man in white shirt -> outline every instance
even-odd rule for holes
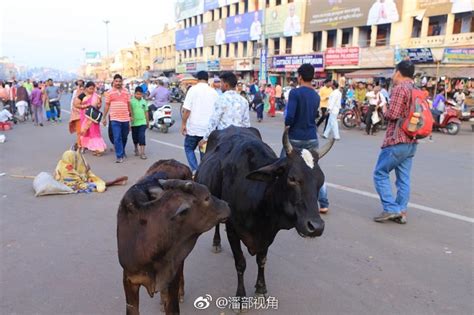
[[[291,3],[287,5],[289,9],[289,14],[285,21],[284,28],[284,32],[283,32],[285,37],[298,36],[301,31],[301,23],[300,19],[295,13],[296,10],[295,3]]]
[[[330,132],[332,132],[333,136],[336,140],[340,139],[338,124],[337,118],[341,108],[342,96],[342,91],[343,87],[339,86],[339,84],[334,81],[333,86],[334,89],[329,96],[328,105],[327,111],[329,112],[328,124],[324,132],[323,137],[328,138]]]
[[[399,21],[399,14],[397,9],[396,4],[393,0],[376,0],[370,9],[368,15],[367,25],[374,25],[391,23]]]
[[[219,20],[218,23],[218,28],[216,32],[215,39],[215,44],[217,45],[221,45],[225,44],[225,32],[223,27],[222,20]]]
[[[461,89],[457,89],[453,97],[456,103],[461,109],[463,112],[464,110],[465,95],[464,93]]]
[[[254,16],[254,20],[251,25],[250,32],[250,40],[252,41],[256,40],[260,40],[261,35],[262,33],[262,29],[261,24],[259,20],[259,12],[257,11],[255,11]]]
[[[185,153],[190,167],[193,173],[198,169],[198,163],[194,151],[207,132],[209,121],[214,111],[214,106],[218,96],[217,92],[208,85],[208,73],[204,71],[199,71],[197,74],[198,83],[194,86],[190,88],[186,96],[183,106],[183,110],[181,132],[185,137],[184,143]],[[202,159],[202,152],[200,151]]]

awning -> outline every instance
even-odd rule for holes
[[[380,78],[391,78],[393,74],[394,69],[363,69],[361,70],[356,70],[356,71],[345,74],[345,77],[351,79],[359,79]]]
[[[439,72],[438,74],[436,66],[429,66],[431,67],[423,66],[417,66],[415,73],[422,76],[433,77],[437,77],[437,73],[440,77],[444,76],[450,78],[474,78],[474,67],[470,66],[458,67],[447,67],[441,65],[439,68]]]

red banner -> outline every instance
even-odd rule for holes
[[[325,59],[326,67],[337,66],[348,66],[359,65],[359,47],[350,47],[346,48],[328,48],[326,51],[326,57]]]

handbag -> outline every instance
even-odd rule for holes
[[[96,123],[100,123],[101,120],[103,116],[103,113],[94,107],[93,106],[89,106],[85,111],[85,116],[90,120]]]

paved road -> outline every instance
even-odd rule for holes
[[[269,294],[279,299],[278,310],[250,310],[251,314],[469,314],[474,313],[473,296],[473,135],[467,124],[457,137],[435,134],[433,142],[423,141],[419,146],[413,169],[413,206],[409,214],[409,224],[402,226],[393,223],[377,224],[370,219],[380,211],[380,203],[374,198],[371,174],[383,136],[366,136],[355,130],[342,132],[342,139],[321,163],[329,183],[330,213],[325,217],[326,227],[323,237],[313,240],[301,239],[294,230],[280,232],[269,251],[266,276]],[[30,180],[10,178],[10,174],[36,175],[39,171],[52,171],[63,151],[70,146],[75,138],[67,133],[67,123],[34,128],[31,124],[21,125],[7,133],[8,141],[0,146],[0,173],[7,172],[0,180],[0,314],[122,314],[125,304],[116,249],[116,212],[120,198],[129,186],[112,188],[104,194],[34,197]],[[236,275],[228,241],[223,240],[223,253],[216,255],[210,252],[212,233],[208,232],[202,236],[186,261],[186,299],[181,306],[182,314],[233,314],[228,310],[219,310],[213,305],[206,310],[196,310],[192,304],[197,297],[209,294],[214,298],[234,296],[236,287]],[[115,164],[112,152],[100,158],[86,155],[94,172],[107,179],[128,174],[131,184],[140,177],[153,161],[165,158],[185,159],[178,127],[174,126],[167,135],[148,130],[148,161],[131,157],[123,164]],[[266,142],[279,151],[281,147],[282,117],[266,120],[258,125],[252,112],[252,123],[259,128]],[[141,314],[159,314],[159,300],[150,298],[141,290]],[[257,269],[254,257],[247,255],[246,285],[248,294],[252,294]],[[133,155],[129,145],[129,156]]]

